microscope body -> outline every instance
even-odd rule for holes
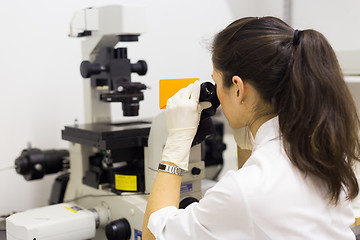
[[[67,184],[63,202],[43,208],[33,209],[10,216],[7,220],[7,240],[55,239],[66,232],[66,239],[70,240],[79,238],[100,240],[111,239],[126,240],[130,239],[137,240],[141,239],[142,224],[149,193],[155,179],[168,134],[164,111],[150,120],[111,123],[111,110],[109,102],[122,102],[124,116],[134,116],[138,114],[139,103],[143,98],[142,90],[147,89],[144,84],[131,82],[131,74],[145,75],[147,70],[146,62],[141,60],[133,65],[128,58],[126,48],[114,48],[120,41],[137,41],[140,34],[146,31],[145,7],[133,5],[126,6],[116,5],[96,8],[85,9],[76,13],[71,23],[70,36],[83,38],[81,73],[83,77],[83,86],[85,110],[85,124],[75,123],[71,126],[66,126],[62,132],[62,139],[69,141],[70,176]],[[204,138],[195,137],[190,154],[189,171],[184,174],[181,186],[180,198],[180,207],[183,208],[202,197],[201,181],[205,176],[205,165],[202,159],[201,142]],[[37,222],[45,212],[52,218],[45,222]],[[62,220],[65,215],[67,219],[73,218],[71,226]],[[213,114],[219,104],[217,99],[212,110]],[[78,227],[82,227],[82,235],[79,235]],[[57,225],[57,231],[48,231]],[[88,221],[95,223],[83,225]]]
[[[74,200],[75,203],[85,208],[90,209],[96,206],[108,210],[109,215],[97,230],[95,239],[105,239],[106,225],[119,219],[125,219],[129,222],[131,239],[141,239],[142,224],[149,192],[155,178],[167,136],[167,131],[164,114],[162,113],[149,121],[128,121],[121,123],[111,123],[111,112],[109,102],[119,102],[123,96],[128,97],[126,101],[122,101],[124,116],[138,115],[135,107],[143,98],[139,91],[134,91],[132,89],[143,90],[147,87],[138,83],[131,83],[130,72],[144,75],[147,69],[145,61],[141,60],[132,65],[127,58],[126,49],[122,48],[114,49],[115,45],[124,41],[136,41],[139,35],[146,31],[145,9],[141,6],[107,6],[99,9],[99,27],[97,31],[92,30],[91,35],[85,38],[82,43],[83,62],[81,66],[81,73],[84,78],[85,108],[85,121],[90,124],[75,126],[67,126],[62,134],[63,139],[70,141],[70,157],[71,173],[65,196],[64,201]],[[204,176],[204,170],[202,174],[195,175],[188,179],[184,175],[184,181],[189,181],[185,185],[181,198],[192,196],[197,199],[201,199],[201,180]],[[191,158],[198,162],[199,169],[205,170],[201,157],[200,144],[192,149]],[[100,164],[94,165],[89,159],[100,154]],[[95,171],[100,168],[107,170],[101,172],[105,179],[95,179],[101,174]],[[105,93],[101,90],[105,84],[108,89]],[[125,94],[124,89],[130,89]]]
[[[142,224],[149,192],[155,179],[163,148],[166,142],[167,134],[165,115],[162,113],[152,119],[152,123],[144,122],[131,122],[115,124],[92,124],[94,128],[103,127],[101,132],[96,140],[92,141],[88,139],[75,139],[74,135],[80,136],[76,130],[82,131],[84,136],[88,136],[90,132],[84,129],[90,125],[80,125],[76,127],[67,126],[63,132],[63,139],[71,141],[69,151],[70,155],[71,173],[64,200],[65,202],[70,201],[86,209],[96,208],[105,213],[106,217],[102,218],[94,239],[105,239],[107,225],[119,219],[125,219],[129,224],[129,229],[121,230],[130,232],[131,239],[141,239]],[[184,207],[193,201],[198,200],[202,197],[201,186],[201,180],[205,175],[204,163],[201,159],[201,144],[192,147],[189,166],[190,171],[184,175],[181,187],[181,194],[180,205]],[[95,169],[105,168],[92,163],[91,158],[100,155],[103,160],[110,157],[113,167],[108,169],[108,173],[99,174]],[[107,177],[101,180],[99,175]],[[104,130],[107,126],[111,131]]]
[[[30,210],[10,216],[7,220],[7,239],[57,239],[61,236],[71,239],[94,239],[98,240],[113,239],[141,239],[142,224],[149,192],[155,179],[162,152],[167,136],[165,117],[163,112],[150,121],[127,121],[120,123],[111,123],[111,110],[109,102],[122,102],[124,116],[138,116],[139,103],[143,98],[142,90],[147,89],[144,84],[131,82],[131,74],[145,75],[147,70],[146,62],[142,60],[132,64],[127,57],[127,48],[114,48],[120,41],[137,41],[140,34],[146,31],[145,7],[133,5],[115,5],[96,8],[85,9],[76,13],[71,21],[70,36],[83,38],[81,73],[83,77],[83,86],[85,110],[85,124],[77,124],[66,126],[62,133],[62,139],[69,141],[70,174],[65,193],[63,203]],[[180,200],[192,198],[198,201],[201,197],[201,180],[204,176],[204,164],[201,160],[201,148],[199,143],[191,149],[189,168],[197,170],[184,174]],[[37,221],[43,217],[48,221]],[[84,224],[87,222],[92,222],[95,224]]]

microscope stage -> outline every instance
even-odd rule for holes
[[[86,124],[74,126],[65,126],[65,128],[62,132],[62,139],[72,142],[108,150],[111,149],[118,149],[130,147],[143,146],[147,146],[147,140],[149,135],[151,124],[150,122],[140,121],[135,122],[113,123],[104,123]]]

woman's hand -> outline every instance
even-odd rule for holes
[[[200,87],[199,81],[196,82],[183,89],[179,90],[173,97],[168,100],[167,107],[165,111],[168,130],[169,133],[165,148],[164,148],[162,161],[169,162],[185,170],[188,170],[188,163],[191,145],[194,137],[197,131],[201,113],[202,110],[211,106],[211,103],[207,102],[203,102],[199,103]]]
[[[196,133],[202,109],[212,106],[209,102],[199,103],[200,83],[197,81],[186,88],[182,89],[171,98],[168,101],[167,107],[165,111],[169,135],[163,153],[162,161],[175,165],[187,171],[191,144]],[[170,173],[159,171],[152,187],[150,195],[148,200],[143,223],[143,231],[142,235],[144,240],[156,239],[155,238],[148,228],[148,222],[152,213],[167,206],[173,206],[178,207],[180,196],[181,176]]]

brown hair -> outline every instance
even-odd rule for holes
[[[359,120],[355,104],[347,87],[335,54],[325,37],[319,32],[312,30],[306,30],[299,32],[299,42],[294,42],[294,29],[281,20],[273,17],[253,18],[238,19],[215,36],[212,49],[212,58],[214,67],[222,73],[224,86],[229,87],[232,83],[232,76],[237,75],[254,87],[264,101],[270,103],[279,117],[279,124],[286,152],[291,161],[301,172],[315,176],[321,179],[327,185],[330,201],[336,204],[344,188],[348,199],[354,199],[359,192],[359,188],[353,168],[355,161],[359,161],[360,142],[359,137]]]

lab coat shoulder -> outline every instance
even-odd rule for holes
[[[294,198],[300,197],[297,187],[299,182],[303,181],[303,177],[301,173],[297,171],[287,157],[282,148],[282,144],[279,139],[275,139],[259,147],[253,153],[243,168],[239,170],[237,179],[239,187],[248,203],[248,210],[251,214],[255,235],[254,239],[274,239],[273,231],[282,232],[281,225],[284,225],[283,221],[288,213],[287,210],[292,208],[292,193]],[[283,220],[278,221],[279,217]]]
[[[268,196],[269,192],[275,190],[273,189],[279,186],[278,184],[284,182],[284,176],[289,175],[289,169],[292,169],[293,167],[291,163],[286,156],[286,154],[281,147],[281,140],[273,140],[260,148],[256,149],[242,168],[238,170],[238,175],[237,179],[239,184],[247,197],[258,199],[263,202],[263,199],[258,197],[262,194]]]
[[[237,178],[241,189],[248,203],[249,211],[251,213],[255,239],[354,239],[349,226],[354,221],[347,201],[342,197],[341,204],[336,206],[329,203],[326,190],[322,182],[313,176],[304,174],[291,163],[284,150],[281,141],[277,139],[274,139],[257,148],[242,169],[238,171],[239,175]]]

